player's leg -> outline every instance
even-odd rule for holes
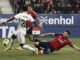
[[[38,46],[39,45],[44,48],[48,46],[46,45],[50,42],[43,42],[39,41],[41,42],[34,42],[34,45]]]
[[[52,48],[50,43],[47,43],[47,46],[42,50],[40,50],[40,53],[43,54],[48,54],[53,52],[54,50]]]
[[[35,42],[35,45],[39,45],[44,48],[43,50],[39,50],[39,54],[46,54],[50,53],[54,51],[51,46],[50,42]]]
[[[28,34],[28,37],[30,41],[34,41],[34,38],[32,34]]]
[[[42,43],[37,41],[33,43],[35,44],[33,45],[41,47],[39,43]],[[39,50],[38,48],[38,54],[43,54],[43,50],[41,49]]]
[[[34,38],[32,34],[32,28],[28,27],[26,30],[27,35],[30,41],[34,41]]]
[[[38,48],[39,51],[42,50],[41,47],[45,48],[46,46],[47,45],[43,42],[39,41],[35,41],[34,44],[36,48]]]
[[[14,40],[17,38],[15,34],[14,33],[11,37],[11,40],[8,48],[4,50],[6,50],[7,51],[11,49],[12,49],[13,43],[14,45]]]
[[[26,45],[25,42],[25,35],[21,33],[19,33],[18,36],[18,38],[20,45],[22,48],[34,51],[36,50],[29,45]]]
[[[14,40],[17,38],[15,34],[14,33],[11,37],[11,40],[10,47],[12,47],[14,43]]]
[[[32,28],[28,28],[27,30],[27,34],[30,41],[34,41],[37,42],[41,40],[39,40],[34,38],[34,36],[32,34]],[[34,47],[38,48],[38,50],[40,50],[42,49],[38,46],[40,45]]]
[[[28,34],[29,41],[30,40],[36,42],[40,41],[39,42],[41,41],[37,39],[31,34]]]
[[[32,33],[32,28],[28,27],[26,31],[27,34],[30,41],[40,41],[37,39],[35,39]]]
[[[32,29],[33,28],[27,27],[26,32],[28,37],[30,41],[33,41]],[[16,48],[16,50],[22,50],[21,47],[17,47],[19,48]]]

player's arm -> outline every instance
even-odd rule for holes
[[[40,27],[42,27],[42,25],[41,21],[39,17],[37,17],[37,19],[39,22]]]
[[[38,28],[41,28],[40,29],[43,33],[44,31],[42,28],[43,27],[38,26],[40,25],[31,17],[33,16],[29,16],[31,22],[35,24]]]
[[[15,17],[11,17],[11,18],[6,21],[9,22],[15,19]]]
[[[46,34],[41,34],[40,37],[47,36],[56,36],[58,34],[54,33],[44,33]]]
[[[20,17],[21,17],[21,13],[18,14],[10,18],[5,22],[2,22],[2,25],[7,25],[5,24],[11,21]]]
[[[41,25],[41,23],[40,18],[38,16],[37,19]]]
[[[15,17],[13,17],[9,18],[6,22],[2,22],[2,26],[3,24],[4,26],[9,22],[15,19]]]
[[[33,21],[33,22],[38,28],[42,29],[36,21]]]
[[[80,48],[75,45],[70,46],[76,50],[80,51]]]
[[[37,17],[37,19],[39,22],[39,26],[41,29],[42,33],[45,33],[43,29],[42,30],[42,25],[41,21],[39,17]]]
[[[42,24],[40,19],[36,13],[34,11],[34,15],[38,21],[41,28],[42,28]]]

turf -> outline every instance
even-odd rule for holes
[[[46,54],[37,56],[34,56],[36,55],[32,53],[34,52],[27,50],[22,50],[20,51],[14,49],[19,46],[18,43],[18,42],[16,39],[14,46],[13,45],[13,50],[7,51],[3,50],[7,47],[3,46],[2,41],[3,40],[5,40],[0,38],[0,60],[80,60],[80,51],[77,51],[72,48],[68,46],[67,46],[62,49],[58,51],[56,51],[50,54]],[[72,42],[74,44],[80,47],[80,38],[70,38],[70,39]],[[49,41],[53,38],[39,38],[40,40],[45,41]],[[34,45],[33,44],[33,42],[32,42],[27,39],[26,40],[26,44]]]

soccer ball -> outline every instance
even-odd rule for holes
[[[3,45],[6,46],[8,46],[9,42],[9,40],[8,39],[4,39],[3,41]]]

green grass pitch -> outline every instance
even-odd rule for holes
[[[3,50],[7,47],[3,46],[2,41],[3,39],[0,38],[0,60],[80,60],[80,51],[77,51],[70,47],[69,46],[65,46],[65,47],[58,51],[56,51],[50,54],[46,54],[37,56],[34,56],[36,55],[32,53],[32,51],[27,50],[23,50],[19,51],[14,49],[19,46],[18,42],[16,39],[14,46],[13,45],[13,50],[7,51]],[[80,38],[70,38],[70,39],[72,42],[74,44],[80,47]],[[39,38],[40,40],[45,41],[49,41],[53,38]],[[33,44],[33,42],[32,42],[27,39],[26,40],[26,44],[34,45]]]

